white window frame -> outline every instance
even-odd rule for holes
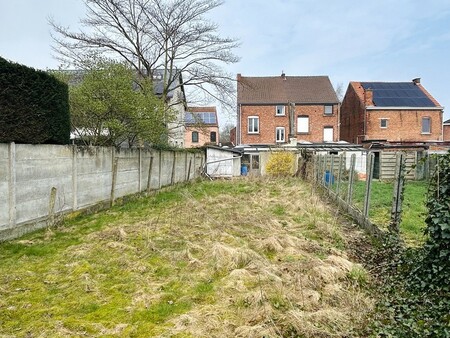
[[[259,129],[260,131],[259,124],[259,116],[249,116],[248,119],[248,131],[247,129],[248,134],[259,134]],[[256,124],[255,122],[256,120]]]
[[[285,127],[276,127],[275,136],[276,136],[275,139],[277,143],[281,142],[285,142]],[[283,137],[280,137],[281,136]]]
[[[323,127],[323,141],[326,142],[333,142],[334,140],[334,128],[331,126],[327,126]],[[326,136],[328,136],[328,134],[326,134],[326,130],[331,130],[331,139],[326,139]]]
[[[388,124],[389,122],[387,118],[380,118],[380,128],[385,129],[389,128],[388,127]],[[385,126],[383,126],[383,121],[385,121]]]
[[[310,132],[309,123],[309,116],[305,115],[301,115],[297,117],[297,133],[302,134],[307,134]],[[301,121],[304,121],[302,124]],[[305,124],[304,122],[306,122],[306,126]]]
[[[333,105],[324,105],[324,115],[329,116],[333,115]],[[329,112],[327,112],[327,108],[329,108]]]
[[[285,116],[285,106],[283,105],[277,105],[275,108],[275,115],[278,116]]]
[[[421,122],[421,134],[431,134],[431,117],[427,116],[426,117],[422,117]],[[424,130],[424,120],[428,120],[428,129],[426,130]]]

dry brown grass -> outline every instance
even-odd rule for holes
[[[340,219],[311,192],[311,188],[294,179],[272,180],[254,178],[247,181],[214,182],[178,188],[179,200],[169,200],[164,206],[148,203],[145,210],[125,212],[109,211],[115,218],[100,229],[84,236],[82,242],[60,251],[51,266],[36,273],[45,280],[51,268],[59,275],[54,276],[55,283],[61,283],[64,274],[72,279],[65,282],[69,292],[79,292],[93,297],[100,308],[88,316],[78,315],[70,321],[55,317],[46,326],[22,323],[21,332],[32,332],[31,337],[39,336],[38,329],[48,335],[79,336],[239,337],[349,337],[367,324],[367,316],[374,304],[366,291],[348,277],[355,265],[348,257],[345,250],[345,237]],[[101,311],[114,306],[119,307],[119,313],[108,319]],[[0,311],[11,305],[9,301],[1,300]],[[37,239],[22,240],[22,245],[32,245]],[[18,326],[12,326],[5,334],[11,334]],[[118,273],[123,274],[124,281],[117,277]],[[69,306],[63,302],[60,306]]]

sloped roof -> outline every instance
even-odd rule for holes
[[[204,124],[210,126],[218,126],[218,121],[217,116],[216,107],[189,107],[187,112],[185,114],[185,123],[188,125],[200,124]]]
[[[366,90],[372,90],[372,106],[377,107],[401,107],[424,108],[431,108],[440,107],[439,103],[430,95],[420,83],[411,81],[413,82],[350,82],[362,102],[366,102],[364,98]]]
[[[59,72],[64,73],[69,75],[69,85],[77,85],[81,83],[85,75],[89,71],[78,69],[71,69],[67,70],[52,70],[52,72]],[[164,86],[163,87],[163,83],[164,69],[155,69],[153,75],[153,80],[154,94],[160,96],[162,95]],[[173,79],[169,86],[167,96],[168,98],[172,98],[174,96],[174,92],[176,88],[182,86],[182,82],[181,73],[174,69],[175,73]],[[137,88],[137,85],[134,86]]]
[[[245,77],[238,75],[238,104],[284,104],[289,102],[299,104],[337,104],[339,101],[330,81],[328,76],[288,76],[266,77]]]
[[[164,74],[164,70],[162,69],[156,69],[152,71],[154,72],[153,79],[154,93],[157,95],[162,95],[164,86],[163,82]],[[174,69],[175,74],[172,74],[173,81],[170,84],[168,90],[167,96],[171,99],[174,95],[174,89],[180,86],[181,80],[181,74],[178,70]]]
[[[448,125],[450,125],[450,119],[445,121],[444,120],[443,124]]]

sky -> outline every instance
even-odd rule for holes
[[[341,86],[345,92],[350,81],[368,81],[404,82],[420,77],[423,86],[431,93],[444,108],[444,120],[450,119],[450,0],[388,0],[366,1],[344,0],[225,0],[223,5],[209,13],[208,19],[218,24],[218,31],[222,36],[239,39],[240,47],[234,51],[241,58],[238,63],[224,66],[225,70],[235,76],[238,72],[245,76],[277,76],[283,72],[288,76],[302,76],[327,75],[335,87]],[[52,48],[51,28],[48,23],[50,16],[57,22],[74,30],[79,27],[79,20],[85,15],[83,0],[0,0],[0,57],[38,69],[56,69],[60,62],[54,58]],[[235,117],[228,113],[219,112],[219,121],[221,125],[235,122]]]

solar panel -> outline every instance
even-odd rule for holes
[[[409,83],[405,82],[399,83],[371,82],[363,82],[361,84],[365,90],[372,89],[373,93],[373,101],[376,106],[385,107],[435,107],[435,104],[431,100],[418,86],[413,83]]]
[[[190,124],[217,124],[217,120],[216,115],[214,112],[200,112],[196,113],[186,112],[185,115],[185,123]]]

